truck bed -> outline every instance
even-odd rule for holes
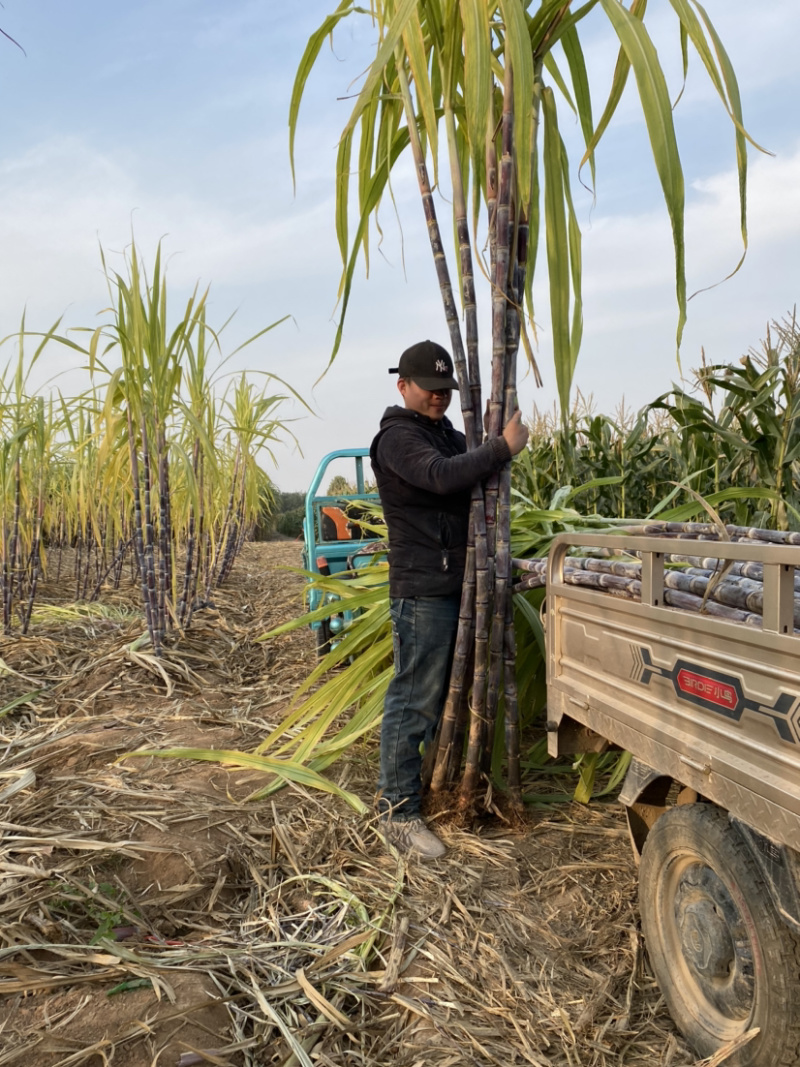
[[[703,554],[725,560],[753,561],[764,565],[764,609],[761,629],[702,614],[692,614],[664,605],[664,558],[691,546],[670,538],[635,535],[564,534],[555,540],[548,562],[546,614],[549,747],[552,755],[559,751],[559,734],[571,720],[618,747],[631,751],[636,758],[718,804],[772,840],[800,851],[800,635],[794,633],[794,572],[800,565],[800,547],[702,541]],[[564,562],[572,547],[636,550],[642,557],[642,602],[617,598],[609,593],[565,583]]]

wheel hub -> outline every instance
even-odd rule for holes
[[[724,979],[729,977],[735,960],[735,950],[728,927],[712,901],[704,893],[690,890],[683,901],[678,918],[678,924],[684,956],[697,972],[708,979]]]
[[[682,956],[701,996],[721,1015],[730,1020],[747,1019],[752,1010],[755,985],[754,978],[753,951],[741,915],[728,890],[713,870],[701,864],[692,864],[681,873],[674,900],[674,917]]]

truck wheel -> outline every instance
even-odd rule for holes
[[[800,942],[778,916],[761,874],[744,841],[723,810],[709,804],[699,803],[673,807],[657,820],[644,844],[639,875],[639,895],[643,930],[652,967],[676,1025],[701,1056],[709,1056],[727,1042],[757,1026],[761,1033],[724,1061],[727,1067],[783,1067],[800,1064]]]

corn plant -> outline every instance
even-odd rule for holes
[[[723,485],[759,485],[775,491],[764,512],[747,516],[751,524],[786,530],[800,525],[800,496],[797,489],[800,472],[800,330],[794,314],[772,323],[760,350],[750,349],[737,364],[704,366],[696,373],[702,396],[693,396],[677,389],[659,402],[682,428],[686,438],[713,476],[715,489]]]

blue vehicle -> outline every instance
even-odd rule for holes
[[[343,575],[354,568],[368,563],[378,542],[375,534],[365,529],[358,521],[359,511],[368,513],[370,504],[379,504],[378,492],[367,490],[364,475],[364,460],[370,455],[367,448],[332,451],[319,464],[306,496],[303,529],[304,540],[303,563],[305,570],[327,576]],[[344,610],[310,624],[316,636],[318,654],[323,655],[338,641],[338,636],[352,617],[352,612]],[[336,460],[353,460],[353,477],[345,480],[356,490],[332,495],[321,494],[320,489],[329,468]],[[311,585],[308,590],[308,611],[320,608],[324,598],[328,603],[338,599],[335,594]]]

